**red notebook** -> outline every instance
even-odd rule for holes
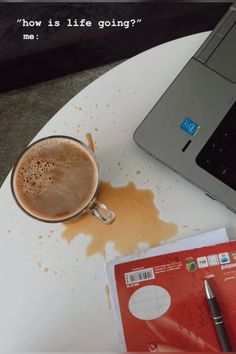
[[[203,280],[207,277],[215,293],[221,312],[232,348],[236,351],[236,241],[232,241],[215,245],[140,259],[115,265],[114,272],[121,318],[127,351],[197,351],[201,352],[220,351],[220,348],[213,323],[211,319],[205,294]]]

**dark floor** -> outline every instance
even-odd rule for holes
[[[0,94],[0,185],[2,184],[17,157],[25,146],[26,146],[50,118],[74,96],[90,83],[107,71],[120,63],[116,62],[111,64],[88,70],[78,73],[68,75],[64,77],[39,84],[33,85],[23,89],[15,90]]]
[[[0,4],[0,92],[18,88],[36,83],[61,77],[68,74],[93,68],[129,58],[145,50],[165,42],[188,35],[209,30],[215,26],[229,7],[229,3],[194,1],[171,2],[167,1],[146,3],[127,3],[123,4],[110,2],[106,4],[102,3],[81,3],[73,4],[69,3],[47,4],[36,3]],[[94,25],[90,27],[66,27],[67,18],[73,19],[82,18],[91,20]],[[15,21],[22,18],[35,20],[43,22],[41,27],[25,27]],[[122,20],[127,22],[127,18],[140,21],[127,29],[120,27],[116,27],[116,20]],[[99,22],[109,20],[115,21],[115,26],[99,29]],[[48,27],[47,23],[48,18],[61,21],[60,27]],[[31,41],[22,39],[23,34],[30,34],[37,36],[37,39]]]

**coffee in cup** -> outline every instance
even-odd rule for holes
[[[86,212],[89,212],[105,223],[111,223],[116,215],[103,204],[96,202],[96,196],[99,185],[99,177],[98,168],[92,152],[81,142],[73,138],[65,136],[52,136],[41,139],[32,144],[22,153],[13,169],[11,180],[11,185],[13,194],[17,202],[23,210],[33,217],[43,221],[52,222],[59,222],[77,218]]]

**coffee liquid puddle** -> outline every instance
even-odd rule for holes
[[[139,243],[146,243],[151,247],[159,245],[161,241],[167,240],[172,236],[176,235],[177,231],[177,227],[175,224],[161,220],[158,211],[155,206],[153,193],[147,189],[137,189],[133,182],[129,182],[127,185],[119,187],[112,186],[109,182],[101,182],[97,199],[108,206],[116,215],[115,221],[110,225],[106,225],[99,221],[93,216],[88,213],[76,221],[69,223],[64,223],[64,230],[62,233],[62,237],[69,242],[79,235],[89,235],[90,241],[86,249],[86,255],[89,256],[99,253],[105,257],[105,247],[108,242],[112,242],[116,250],[121,254],[126,254],[138,250]]]

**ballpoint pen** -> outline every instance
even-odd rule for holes
[[[216,297],[212,288],[209,283],[207,279],[206,280],[205,278],[204,283],[205,292],[210,312],[212,318],[215,326],[216,332],[221,348],[223,352],[230,352],[232,351],[226,331],[224,324],[222,315],[221,315],[219,307],[217,303]]]

